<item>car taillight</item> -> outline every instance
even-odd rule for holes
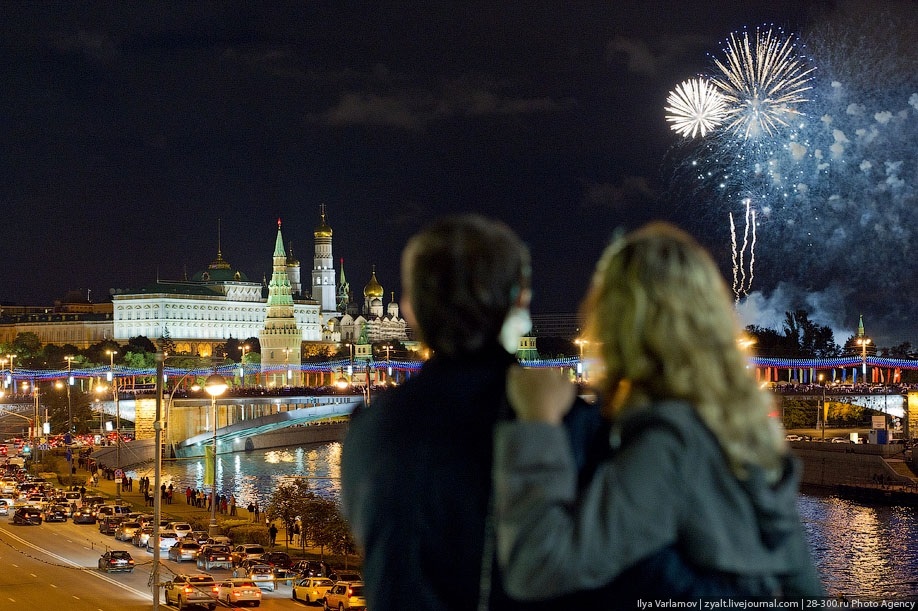
[[[352,588],[348,588],[347,594],[349,595],[347,596],[352,596],[353,594],[353,590]]]
[[[183,589],[183,591],[187,594],[189,594],[193,592],[193,588],[191,586],[187,586],[187,584]]]

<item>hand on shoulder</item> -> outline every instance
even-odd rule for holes
[[[559,425],[565,415],[573,405],[576,395],[576,386],[569,381],[562,370],[553,368],[535,369],[526,369],[514,365],[508,370],[507,381],[507,396],[512,407],[521,421],[544,422]]]

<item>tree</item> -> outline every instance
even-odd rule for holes
[[[3,346],[3,354],[10,353],[16,355],[16,363],[25,368],[39,368],[43,366],[43,360],[42,345],[38,337],[35,333],[27,332],[22,333],[18,333],[12,342]]]
[[[104,340],[90,346],[84,353],[90,362],[100,365],[107,365],[111,363],[111,358],[108,352],[115,351],[114,362],[120,362],[123,358],[124,352],[121,346],[113,340]]]
[[[276,488],[267,501],[265,508],[265,515],[269,520],[280,519],[289,533],[298,517],[302,519],[309,512],[310,506],[315,497],[315,493],[311,489],[308,481],[304,479],[295,479]]]
[[[144,336],[138,336],[129,339],[126,349],[127,351],[137,353],[147,353],[152,354],[157,351],[156,345],[148,338]]]

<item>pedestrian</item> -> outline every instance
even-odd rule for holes
[[[186,504],[191,504],[192,494],[192,490],[190,486],[186,486],[185,497],[186,495]]]
[[[273,547],[275,546],[276,538],[278,530],[275,524],[271,523],[268,530],[269,534],[270,545]]]
[[[353,414],[343,446],[341,462],[342,506],[356,539],[365,551],[363,569],[367,607],[376,611],[404,609],[404,584],[410,583],[420,609],[469,610],[486,606],[493,611],[522,608],[508,599],[487,567],[493,566],[493,534],[485,529],[491,488],[492,429],[505,403],[505,371],[514,363],[521,336],[529,331],[530,267],[528,250],[519,238],[503,223],[474,214],[439,220],[410,239],[402,253],[402,313],[417,336],[434,354],[419,371],[399,386],[375,397],[372,408],[359,407]]]
[[[230,495],[229,508],[230,506],[230,516],[235,516],[237,515],[236,504],[236,500],[234,495]]]
[[[255,507],[254,503],[250,502],[247,507],[251,521],[254,522],[256,518],[255,515]]]
[[[301,532],[298,518],[293,525],[293,529],[292,541],[294,545],[299,546],[300,544],[300,536]]]
[[[254,503],[254,519],[253,521],[257,523],[259,520],[259,515],[260,511],[259,506],[257,499],[256,499]]]
[[[603,372],[597,389],[605,422],[597,439],[603,443],[590,477],[579,483],[567,433],[559,426],[578,389],[556,371],[514,368],[508,373],[508,396],[518,419],[497,425],[494,445],[495,509],[498,557],[508,592],[522,599],[541,599],[587,588],[615,588],[620,608],[637,608],[641,598],[694,599],[699,574],[715,589],[702,595],[799,598],[825,596],[807,545],[796,504],[800,469],[771,413],[773,400],[750,375],[731,296],[714,261],[691,237],[670,225],[656,222],[614,241],[603,254],[583,306],[586,340]],[[648,558],[664,559],[677,549],[685,566],[674,572],[666,562],[647,562]]]

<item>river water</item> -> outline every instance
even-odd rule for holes
[[[918,597],[918,508],[893,506],[874,506],[808,491],[800,495],[799,508],[816,563],[829,594],[833,596],[887,597],[891,598]],[[219,455],[217,469],[218,489],[232,492],[241,508],[258,498],[261,507],[275,488],[289,478],[306,477],[318,494],[336,499],[340,493],[340,443],[333,442],[279,449]],[[163,470],[163,483],[172,483],[178,494],[188,486],[200,489],[203,485],[204,469],[203,458],[165,462]],[[126,474],[136,479],[143,475],[153,478],[152,468],[139,468]]]

